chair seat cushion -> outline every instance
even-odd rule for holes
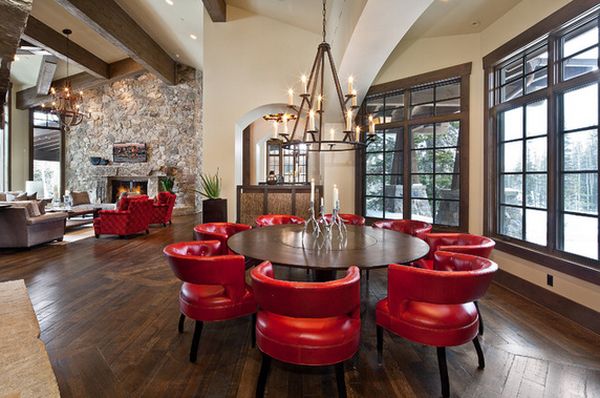
[[[479,320],[476,308],[473,303],[458,304],[454,305],[428,303],[412,301],[405,301],[400,312],[392,315],[390,312],[388,298],[378,301],[376,308],[376,323],[392,332],[412,341],[428,345],[441,347],[461,345],[470,341],[475,337],[478,331],[478,324]]]
[[[345,315],[326,318],[292,318],[264,311],[258,311],[256,332],[257,344],[261,351],[274,358],[284,362],[301,365],[332,365],[351,358],[358,350],[360,334],[360,320]]]
[[[247,285],[243,296],[237,303],[227,296],[224,287],[219,285],[199,285],[188,283],[183,283],[180,292],[180,309],[183,314],[190,318],[201,321],[209,321],[224,320],[248,315],[256,312],[256,304],[251,288]]]

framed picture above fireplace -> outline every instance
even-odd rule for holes
[[[113,146],[113,162],[118,163],[140,163],[147,162],[147,147],[145,143],[115,143]]]

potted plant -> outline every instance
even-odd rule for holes
[[[227,222],[227,200],[220,197],[222,185],[222,181],[218,174],[218,169],[215,175],[202,174],[200,177],[200,190],[194,190],[207,199],[203,199],[203,222]]]
[[[175,177],[177,173],[177,169],[174,167],[165,167],[163,169],[166,175],[165,177],[160,178],[159,183],[160,181],[160,190],[166,192],[174,194],[174,189]]]

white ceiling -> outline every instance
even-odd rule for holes
[[[12,65],[10,72],[10,78],[17,90],[28,88],[36,85],[40,67],[42,61],[43,55],[18,55]],[[57,68],[54,76],[54,80],[63,78],[67,76],[66,69],[66,62],[59,60],[57,62]],[[83,72],[83,70],[70,63],[69,66],[69,76]]]
[[[72,30],[71,40],[94,54],[106,62],[111,63],[128,57],[126,54],[106,40],[78,19],[70,14],[66,10],[53,0],[34,0],[31,14],[36,18],[58,32],[62,32],[63,29],[68,28]]]
[[[268,17],[293,26],[315,33],[320,34],[322,30],[322,0],[227,0],[227,4],[250,12]],[[327,1],[327,8],[330,9],[331,4],[333,0]],[[356,0],[347,0],[351,2]]]
[[[521,1],[522,0],[435,0],[421,16],[409,31],[405,37],[407,39],[415,39],[425,37],[433,37],[477,33],[483,30]]]
[[[175,61],[200,69],[202,68],[203,43],[203,5],[202,0],[172,0],[173,5],[169,5],[165,0],[115,0],[122,7]],[[190,37],[191,33],[196,36],[195,40]]]

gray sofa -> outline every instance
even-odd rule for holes
[[[62,240],[64,236],[66,213],[62,212],[49,213],[40,215],[31,214],[25,202],[3,202],[12,206],[0,209],[0,248],[25,248],[57,240]]]

